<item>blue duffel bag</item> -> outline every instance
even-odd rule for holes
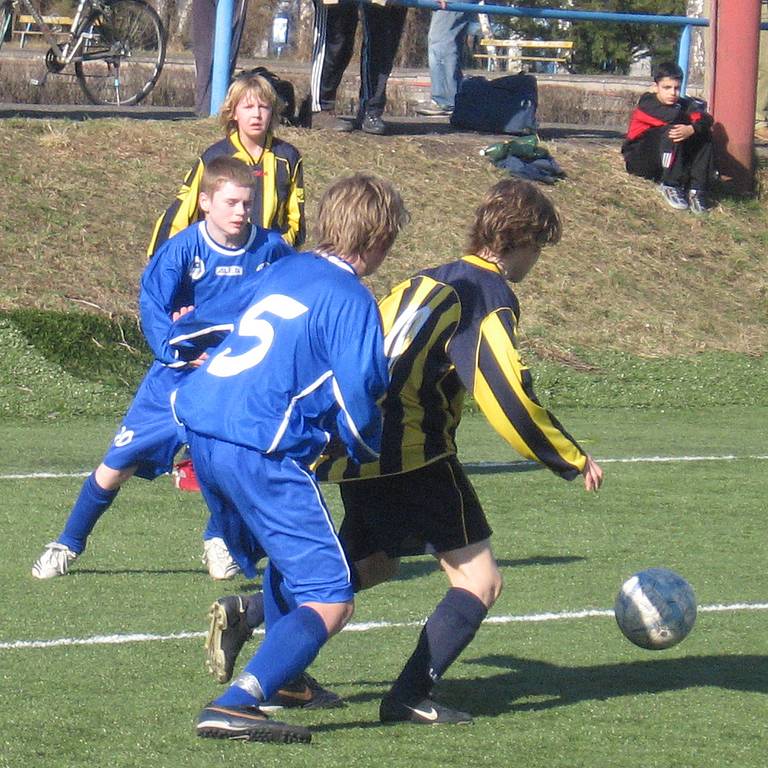
[[[470,77],[463,80],[456,95],[454,110],[450,121],[452,127],[490,133],[525,134],[537,131],[536,112],[538,100],[536,79],[532,74],[522,73],[489,80],[484,77]]]

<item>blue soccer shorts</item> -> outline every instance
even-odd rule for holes
[[[263,551],[283,577],[284,585],[298,605],[308,602],[339,603],[353,599],[350,572],[331,518],[313,473],[291,458],[264,454],[252,449],[201,435],[187,429],[189,446],[203,495],[213,516],[221,521],[222,535],[229,550],[247,576],[255,576],[254,557]]]
[[[171,471],[174,457],[182,445],[181,432],[172,412],[170,400],[171,392],[176,389],[192,369],[171,369],[155,361],[145,376],[103,460],[104,465],[119,471],[138,464],[136,475],[150,480]]]

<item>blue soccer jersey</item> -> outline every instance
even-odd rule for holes
[[[248,309],[240,317],[234,330],[205,364],[185,380],[176,393],[174,406],[177,416],[191,431],[268,454],[284,455],[308,465],[319,455],[332,436],[338,435],[346,445],[350,456],[360,462],[376,460],[380,446],[381,418],[377,402],[383,397],[388,383],[387,362],[384,353],[380,316],[373,296],[360,282],[350,266],[335,258],[303,253],[281,260],[262,273]]]
[[[263,267],[294,251],[278,233],[257,227],[252,228],[248,239],[242,247],[235,249],[225,247],[212,240],[203,221],[187,228],[163,244],[142,274],[139,302],[143,332],[157,360],[172,367],[180,367],[220,341],[232,328],[233,320],[248,306],[253,282]],[[184,306],[194,306],[194,311],[173,322],[171,314]]]

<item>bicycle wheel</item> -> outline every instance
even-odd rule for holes
[[[165,31],[156,10],[144,0],[109,0],[89,15],[80,31],[83,41],[82,56],[75,63],[75,72],[80,85],[88,100],[95,104],[128,105],[136,104],[146,97],[156,83],[162,69],[165,57]]]

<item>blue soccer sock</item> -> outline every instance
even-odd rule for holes
[[[91,473],[85,481],[67,520],[63,531],[57,542],[67,546],[71,550],[79,554],[85,549],[88,537],[99,519],[112,503],[120,489],[109,491],[100,487],[95,479],[95,473]]]
[[[469,591],[458,588],[451,588],[429,617],[422,631],[416,648],[389,692],[396,699],[402,701],[418,701],[428,696],[434,683],[438,680],[472,640],[486,615],[487,609],[483,602]]]
[[[266,635],[257,652],[244,668],[243,673],[223,695],[215,700],[215,704],[226,706],[241,706],[267,700],[283,684],[296,678],[314,659],[328,638],[326,627],[320,615],[311,608],[302,605],[274,624]]]

